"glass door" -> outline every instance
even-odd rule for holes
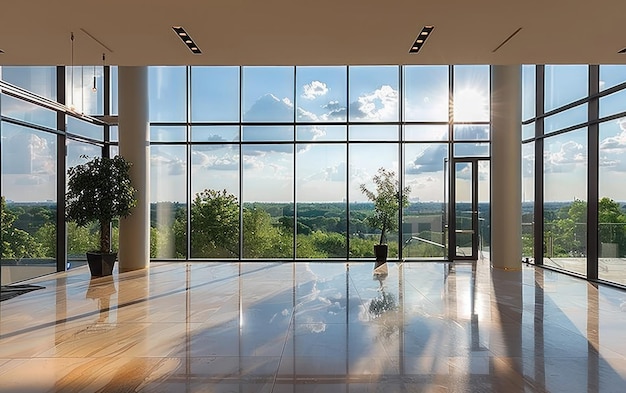
[[[479,233],[478,206],[478,159],[474,158],[462,159],[453,159],[451,167],[451,179],[450,190],[451,204],[449,224],[449,235],[450,239],[449,258],[452,260],[478,260]]]

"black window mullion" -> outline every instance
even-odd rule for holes
[[[599,125],[597,121],[599,114],[599,99],[597,95],[599,88],[599,65],[589,65],[589,94],[591,98],[588,105],[588,120],[590,124],[588,127],[588,153],[587,174],[588,178],[587,189],[588,190],[587,203],[587,278],[590,280],[598,280],[599,232],[599,222],[598,224],[599,210]]]

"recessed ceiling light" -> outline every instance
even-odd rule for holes
[[[418,35],[418,36],[415,41],[411,47],[409,51],[409,53],[415,53],[419,52],[419,51],[432,31],[433,31],[434,27],[435,26],[424,26]]]
[[[174,31],[194,54],[201,54],[201,51],[190,36],[189,35],[182,26],[171,26]]]

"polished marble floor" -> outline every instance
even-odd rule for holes
[[[520,273],[491,270],[487,260],[475,264],[418,263],[388,264],[386,275],[373,276],[372,263],[153,263],[149,270],[117,274],[109,278],[91,279],[85,267],[26,281],[47,287],[0,303],[0,392],[11,392],[483,392],[626,392],[626,292],[527,265]]]

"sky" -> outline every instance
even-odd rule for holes
[[[448,114],[448,67],[406,67],[402,76],[405,86],[403,99],[399,93],[399,68],[395,66],[375,67],[316,67],[281,67],[193,67],[191,74],[192,88],[187,92],[185,67],[155,67],[150,70],[150,112],[152,122],[204,122],[189,129],[194,142],[217,142],[221,144],[197,144],[192,146],[188,165],[185,145],[172,146],[156,145],[151,146],[151,201],[186,201],[186,172],[190,169],[192,194],[207,188],[225,189],[247,201],[291,202],[296,197],[298,201],[315,202],[366,201],[358,186],[369,183],[380,166],[398,171],[401,158],[397,144],[391,142],[398,140],[400,131],[395,124],[378,125],[374,122],[399,122],[402,102],[402,116],[406,121],[446,122]],[[2,192],[8,199],[18,201],[53,200],[56,196],[55,170],[56,138],[43,132],[29,130],[2,122]],[[447,125],[410,125],[403,132],[407,143],[403,153],[404,183],[411,187],[410,201],[442,201],[444,197],[444,159],[447,155]],[[544,161],[546,181],[546,201],[568,201],[586,198],[587,144],[585,129],[546,138]],[[600,195],[626,201],[622,185],[626,179],[626,121],[618,118],[600,125]],[[453,112],[456,119],[470,121],[489,121],[488,66],[456,66],[454,89],[456,100]],[[587,95],[587,68],[582,66],[546,66],[546,111]],[[478,142],[488,140],[491,130],[485,126],[467,126],[454,128],[455,138],[468,143],[457,146],[457,154],[488,155],[488,146]],[[46,125],[52,121],[50,115],[4,96],[0,103],[3,115]],[[154,126],[151,131],[152,141],[185,142],[187,130],[184,126]],[[602,66],[600,89],[609,88],[626,80],[623,66]],[[600,103],[600,116],[608,116],[624,110],[626,91],[603,98]],[[546,130],[578,123],[588,109],[582,107],[546,121]],[[535,159],[532,149],[523,148],[524,200],[532,198],[531,176]],[[80,162],[80,154],[96,155],[98,150],[89,144],[68,142],[68,166]],[[53,75],[38,69],[25,77],[27,87],[49,95],[54,93],[38,86]],[[524,96],[524,117],[532,117],[534,101]],[[3,77],[19,83],[19,72],[5,67]],[[73,126],[74,132],[95,136],[101,131]],[[256,123],[242,127],[241,138],[244,143],[240,157],[238,121]],[[525,72],[524,86],[533,85],[532,73]],[[239,161],[242,165],[243,189],[239,189]],[[186,108],[187,94],[192,98],[188,114]],[[348,119],[362,124],[345,127]],[[94,109],[102,104],[93,98]],[[292,126],[294,118],[303,125]],[[85,86],[90,79],[82,74]]]

